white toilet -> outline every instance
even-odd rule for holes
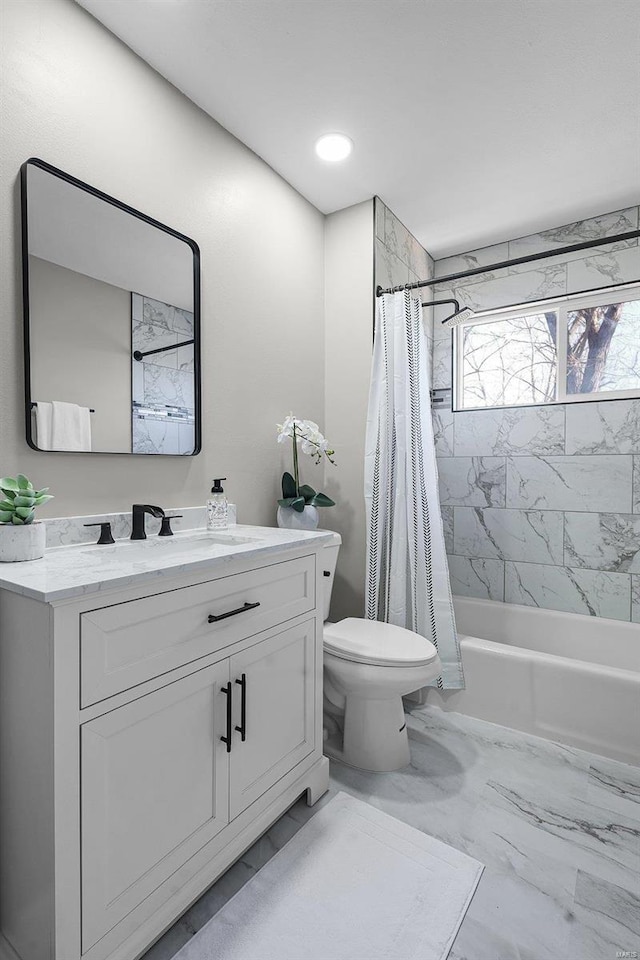
[[[328,623],[331,596],[341,538],[335,534],[323,550],[325,596],[324,601],[324,673],[325,753],[353,766],[372,771],[392,771],[407,765],[410,759],[408,739],[402,701],[403,696],[428,684],[441,673],[441,665],[435,646],[427,639],[411,631],[385,623],[349,617],[337,623]]]

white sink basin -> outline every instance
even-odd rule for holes
[[[234,546],[261,542],[259,538],[244,537],[228,533],[217,533],[206,531],[201,531],[188,534],[178,534],[168,537],[150,536],[145,540],[134,541],[130,540],[120,540],[113,544],[88,546],[81,550],[85,553],[103,553],[107,555],[116,552],[133,556],[139,554],[146,556],[153,553],[165,555],[179,555],[200,551],[209,547],[213,549],[223,546]]]

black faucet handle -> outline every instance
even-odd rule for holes
[[[111,529],[111,521],[105,521],[103,522],[99,522],[87,524],[84,524],[85,527],[100,527],[101,529],[100,535],[97,543],[98,545],[113,544],[115,543]]]
[[[164,537],[169,536],[173,536],[173,531],[171,528],[170,520],[180,518],[183,516],[181,515],[167,515],[165,514],[162,518],[161,524],[161,528],[158,535]]]

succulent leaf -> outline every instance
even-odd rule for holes
[[[12,523],[16,525],[31,524],[34,520],[34,509],[54,498],[46,492],[49,488],[43,488],[37,491],[25,475],[19,473],[16,478],[6,477],[0,479],[0,490],[4,496],[0,501],[0,523]]]

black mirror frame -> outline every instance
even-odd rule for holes
[[[202,449],[201,351],[200,249],[197,243],[192,239],[128,205],[40,159],[32,157],[25,161],[20,168],[21,199],[23,324],[25,425],[27,445],[34,450],[45,453],[79,453],[75,451],[49,451],[38,447],[33,436],[32,421],[31,375],[28,238],[27,174],[29,166],[35,166],[98,198],[186,243],[191,248],[193,256],[194,373],[194,405],[195,421],[193,454],[160,454],[117,451],[87,451],[93,455],[120,456],[147,456],[151,457],[166,456],[183,459],[198,455]]]

